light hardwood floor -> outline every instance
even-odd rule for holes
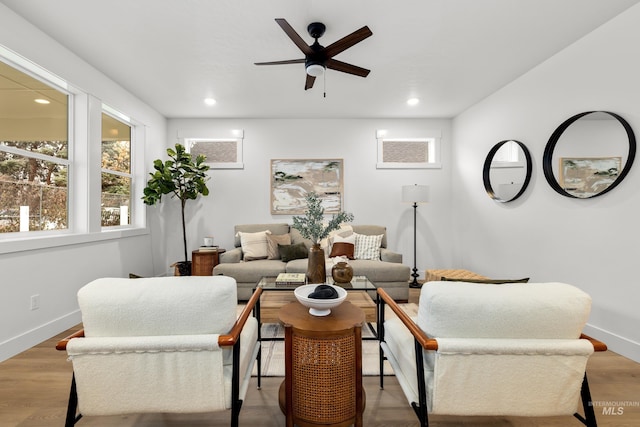
[[[65,353],[56,351],[54,347],[58,339],[66,335],[68,331],[0,364],[0,426],[41,427],[63,426],[71,376],[71,364],[67,362]],[[640,364],[608,351],[594,354],[588,363],[588,374],[599,426],[622,427],[636,427],[640,425]],[[379,390],[377,377],[365,377],[366,403],[364,426],[405,427],[418,426],[417,419],[405,399],[394,376],[386,376],[384,390]],[[229,426],[229,413],[169,415],[163,414],[84,418],[76,425],[80,427],[177,426]],[[284,426],[284,419],[277,402],[277,393],[282,377],[263,378],[263,390],[250,389],[240,415],[240,426]],[[502,417],[474,417],[470,418],[431,416],[430,426],[531,427],[567,427],[583,425],[572,417],[534,418]],[[607,414],[609,403],[613,403],[614,411]],[[615,416],[619,406],[624,413]],[[415,291],[409,301],[415,301]]]

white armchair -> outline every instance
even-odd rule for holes
[[[135,413],[189,413],[231,410],[231,426],[237,426],[240,409],[247,390],[254,362],[259,355],[258,324],[251,312],[261,290],[257,290],[238,318],[236,283],[233,278],[218,276],[204,277],[172,277],[136,279],[104,278],[93,281],[79,290],[78,297],[84,329],[58,343],[57,349],[66,350],[73,365],[73,376],[66,423],[70,427],[83,416],[93,416]]]
[[[596,421],[586,375],[587,360],[593,352],[606,350],[605,344],[580,334],[590,313],[591,297],[576,287],[561,283],[515,283],[496,285],[456,282],[429,282],[422,286],[417,319],[410,319],[382,289],[377,289],[381,299],[378,323],[382,365],[383,357],[388,360],[403,391],[423,426],[428,426],[428,414],[456,415],[539,416],[574,415],[585,425],[596,427]],[[386,304],[397,316],[385,320]],[[584,415],[576,412],[581,399]],[[379,385],[383,387],[383,375]]]

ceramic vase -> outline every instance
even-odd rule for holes
[[[335,283],[348,283],[352,281],[353,275],[353,268],[346,262],[339,262],[333,266],[332,271],[332,276]]]
[[[306,276],[307,276],[307,281],[309,284],[320,283],[324,283],[326,280],[326,271],[324,250],[320,246],[319,244],[313,244],[309,250],[308,265]]]

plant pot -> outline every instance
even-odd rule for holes
[[[308,266],[306,276],[307,276],[307,280],[308,284],[323,283],[326,281],[326,271],[324,250],[320,246],[319,244],[315,244],[309,249]]]
[[[174,275],[177,276],[191,276],[191,261],[180,261],[182,262],[177,262],[171,265],[171,267],[174,267]]]
[[[332,276],[335,283],[348,283],[352,281],[353,275],[353,268],[346,262],[339,262],[333,266],[332,271]]]

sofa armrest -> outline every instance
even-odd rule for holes
[[[397,263],[401,263],[403,262],[403,258],[402,254],[394,252],[386,248],[380,248],[380,256],[382,261]]]
[[[221,263],[239,263],[242,259],[242,249],[239,247],[232,249],[220,254],[219,261]]]

